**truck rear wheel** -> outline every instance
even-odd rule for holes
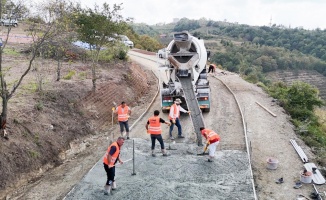
[[[204,107],[203,112],[210,112],[210,108],[205,108]]]
[[[164,109],[163,108],[162,113],[169,113],[169,110]]]

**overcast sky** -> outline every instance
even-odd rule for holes
[[[134,22],[139,23],[143,22],[150,25],[158,23],[168,23],[172,22],[174,18],[181,18],[185,17],[189,19],[199,19],[203,17],[209,19],[216,21],[222,21],[226,19],[229,22],[237,22],[241,24],[256,25],[269,25],[270,21],[274,24],[295,27],[302,27],[306,29],[313,29],[317,28],[326,29],[326,0],[95,0],[75,0],[88,7],[93,8],[95,2],[100,6],[105,2],[112,6],[115,3],[123,3],[123,9],[121,13],[124,17],[134,17]]]

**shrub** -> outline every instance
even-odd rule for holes
[[[87,76],[86,72],[81,72],[77,75],[82,79],[86,79],[86,75]]]
[[[39,157],[39,153],[33,150],[31,150],[30,152],[29,150],[29,155],[33,158],[38,158]]]
[[[62,78],[66,80],[71,80],[71,78],[75,75],[76,71],[72,70],[71,69],[67,75]]]
[[[275,83],[268,88],[268,93],[275,98],[279,99],[283,106],[286,111],[289,112],[292,118],[292,123],[296,126],[296,131],[302,138],[305,143],[312,148],[314,148],[314,153],[316,153],[319,161],[326,162],[325,155],[326,157],[325,151],[319,150],[326,146],[326,133],[322,126],[320,122],[320,118],[314,114],[314,109],[325,104],[318,96],[318,89],[315,88],[306,83],[301,82],[297,82],[288,87],[283,82]]]
[[[127,52],[125,50],[121,49],[120,49],[117,55],[117,58],[121,60],[126,60],[127,56]]]
[[[36,110],[41,111],[42,111],[44,106],[43,104],[44,103],[40,101],[36,104],[34,105],[36,106],[34,106]]]

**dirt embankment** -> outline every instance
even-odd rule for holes
[[[67,150],[76,144],[85,142],[84,138],[92,136],[107,134],[111,127],[111,110],[114,101],[119,104],[122,100],[131,103],[131,107],[141,106],[147,99],[153,96],[147,92],[155,79],[150,71],[143,71],[136,65],[129,62],[122,62],[104,65],[98,69],[97,89],[95,93],[90,91],[92,89],[91,74],[88,63],[64,63],[62,70],[63,77],[72,70],[76,72],[72,79],[56,81],[55,61],[45,60],[37,70],[31,71],[16,94],[9,103],[7,130],[9,134],[9,140],[0,137],[0,200],[26,183],[33,183],[46,173],[50,173],[51,169],[64,163],[70,158],[67,154]],[[26,66],[26,62],[22,61],[18,63],[11,59],[7,59],[3,66],[11,66],[14,62],[16,67],[9,68],[7,76],[11,81],[16,79],[21,75],[20,70]],[[43,92],[35,92],[36,79],[41,73],[43,78]],[[90,143],[83,147],[91,149]],[[72,157],[79,153],[74,152]],[[91,167],[93,163],[88,164],[90,165],[85,167]]]

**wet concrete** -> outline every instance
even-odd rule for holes
[[[150,149],[151,141],[147,140],[135,138],[135,168],[133,168],[133,161],[126,162],[122,165],[116,165],[116,176],[117,190],[112,191],[111,196],[104,195],[103,187],[106,181],[106,175],[101,159],[83,179],[66,197],[67,200],[79,199],[235,199],[245,200],[254,198],[248,165],[248,160],[246,152],[234,150],[229,150],[217,151],[215,160],[211,163],[207,162],[207,156],[198,156],[197,153],[202,153],[204,147],[199,147],[194,143],[188,144],[180,142],[170,144],[166,143],[166,148],[176,150],[168,150],[169,156],[165,157],[162,156],[158,142],[156,144],[156,157],[152,157]],[[121,157],[123,161],[132,158],[133,147],[132,140],[127,140],[122,148]],[[131,175],[134,171],[137,175]]]

